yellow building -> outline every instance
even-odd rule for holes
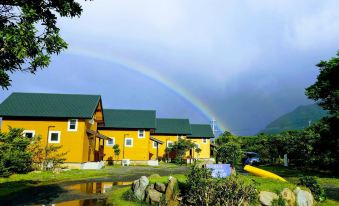
[[[156,124],[156,112],[152,110],[137,110],[115,109],[104,109],[105,125],[99,127],[100,133],[110,138],[105,141],[105,149],[104,160],[109,161],[120,161],[123,159],[132,160],[134,165],[134,163],[142,164],[146,164],[148,160],[153,159],[155,154],[149,152],[150,148],[154,141],[150,135],[152,131],[154,131]],[[120,154],[118,155],[114,154],[113,145],[118,145],[120,150]]]
[[[167,152],[166,148],[170,148],[179,138],[186,138],[187,135],[191,134],[191,130],[189,120],[187,119],[183,119],[163,118],[157,118],[156,121],[156,127],[155,131],[150,135],[153,137],[158,140],[162,141],[164,143],[158,145],[158,155],[159,159],[163,160],[168,159],[172,159],[174,155],[169,152]],[[150,154],[151,152],[154,159],[155,159],[157,155],[156,156],[157,150],[157,146],[156,142],[154,142],[149,146],[150,148]]]
[[[210,159],[210,139],[213,135],[210,125],[190,124],[189,119],[182,119],[156,118],[156,111],[152,110],[103,109],[101,96],[95,95],[61,94],[27,93],[13,93],[4,100],[0,107],[0,116],[2,119],[1,131],[7,132],[9,127],[16,128],[22,128],[25,136],[30,138],[37,135],[41,137],[44,145],[50,144],[61,145],[62,147],[60,152],[67,152],[65,164],[70,168],[95,169],[103,167],[104,161],[113,161],[130,160],[132,164],[145,164],[156,165],[159,160],[172,159],[175,155],[168,152],[166,148],[170,148],[179,138],[187,138],[193,141],[202,150],[198,155],[193,149],[186,154],[187,159],[191,158]],[[119,145],[120,155],[114,155],[113,145]]]
[[[192,133],[186,137],[189,139],[197,145],[197,147],[201,149],[201,151],[202,152],[198,153],[194,151],[190,151],[191,155],[193,158],[202,159],[210,159],[211,155],[210,148],[210,138],[214,138],[214,136],[210,125],[206,124],[191,124],[191,131]]]
[[[23,128],[23,132],[26,137],[32,137],[36,135],[40,136],[44,145],[51,144],[62,145],[61,152],[67,152],[65,164],[70,168],[86,168],[86,162],[97,162],[103,160],[104,139],[107,138],[97,132],[97,126],[104,124],[104,119],[102,111],[102,105],[101,96],[97,95],[50,94],[35,93],[12,93],[0,106],[0,115],[2,119],[1,131],[6,132],[11,128]]]

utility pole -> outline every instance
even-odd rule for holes
[[[211,120],[211,124],[213,135],[216,136],[216,134],[218,131],[216,124],[216,120],[214,118]]]

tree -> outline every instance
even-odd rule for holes
[[[59,152],[62,147],[62,145],[58,146],[51,144],[44,145],[42,140],[40,136],[34,136],[31,141],[30,145],[27,147],[27,151],[29,151],[32,155],[32,161],[34,169],[50,170],[61,167],[65,160],[65,156],[68,152]]]
[[[116,160],[117,160],[120,154],[120,149],[118,144],[115,144],[113,147],[114,153]]]
[[[67,48],[67,44],[59,35],[59,29],[56,24],[57,22],[57,16],[66,17],[79,17],[82,11],[81,5],[73,0],[65,0],[61,1],[49,0],[2,0],[0,3],[0,87],[7,89],[11,84],[11,80],[8,74],[17,71],[25,71],[35,74],[37,69],[47,67],[50,62],[51,54],[58,54],[63,50]]]
[[[327,110],[333,115],[339,119],[339,60],[339,50],[337,53],[337,57],[334,57],[327,61],[322,61],[316,66],[319,67],[320,73],[317,78],[317,81],[312,85],[306,89],[306,95],[311,99],[317,101],[320,106]]]
[[[177,142],[174,143],[172,147],[168,149],[169,151],[174,153],[175,155],[175,162],[181,164],[183,162],[183,158],[186,152],[187,152],[192,149],[196,148],[196,145],[190,140],[188,140],[180,138]]]
[[[229,163],[233,165],[235,165],[242,155],[241,147],[239,143],[235,142],[228,142],[217,147],[217,160],[223,163]]]
[[[202,150],[202,149],[198,147],[196,147],[195,151],[197,154],[198,159],[200,154]]]
[[[26,150],[30,143],[30,139],[22,135],[23,130],[21,129],[9,128],[9,133],[4,133],[0,132],[0,177],[7,177],[14,173],[26,173],[32,170],[31,165],[32,161],[31,157],[32,157],[31,153]]]

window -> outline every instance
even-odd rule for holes
[[[125,146],[128,147],[133,147],[133,138],[126,138],[125,141]]]
[[[49,143],[60,143],[60,136],[61,132],[59,131],[49,131],[49,137],[48,139]]]
[[[106,145],[109,146],[114,146],[115,144],[115,139],[116,138],[112,137],[106,141]]]
[[[145,136],[145,130],[138,130],[138,138],[144,138]]]
[[[172,148],[173,144],[173,142],[172,141],[168,141],[167,144],[167,148]]]
[[[33,130],[24,130],[23,133],[24,136],[28,138],[33,138],[35,134],[35,131]]]
[[[157,142],[153,141],[153,148],[157,148]]]
[[[77,131],[78,120],[76,119],[70,119],[68,122],[68,131]]]
[[[205,145],[207,142],[207,138],[202,138],[202,141]]]

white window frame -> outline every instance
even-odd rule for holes
[[[125,142],[124,143],[125,147],[133,147],[133,138],[125,138]],[[126,144],[127,140],[131,140],[131,145],[128,145]]]
[[[174,142],[172,141],[167,141],[167,146],[166,144],[167,148],[171,148],[173,147]],[[172,143],[172,146],[170,147],[169,147],[169,143]]]
[[[140,129],[139,131],[138,129],[138,138],[145,138],[145,130]],[[140,136],[140,134],[143,134],[143,136]],[[142,132],[141,133],[141,131],[142,131]]]
[[[35,130],[24,130],[23,133],[24,137],[26,137],[26,133],[32,133],[32,139],[35,135]]]
[[[78,127],[78,119],[69,119],[68,122],[68,126],[67,130],[71,132],[73,132],[77,131]],[[70,129],[71,121],[71,120],[75,120],[75,129]]]
[[[61,131],[49,131],[48,139],[48,143],[60,143],[61,137]],[[52,141],[51,138],[52,133],[58,133],[58,141]]]
[[[109,142],[110,141],[106,140],[106,145],[109,146],[114,146],[115,144],[115,138],[114,137],[110,137],[111,140],[113,140],[113,144],[109,144]]]
[[[207,138],[202,138],[202,142],[203,144],[207,144]]]
[[[159,147],[159,144],[157,142],[153,141],[153,148],[155,148],[156,149],[157,148],[156,145],[158,144],[158,147]],[[156,143],[157,143],[157,144]]]

